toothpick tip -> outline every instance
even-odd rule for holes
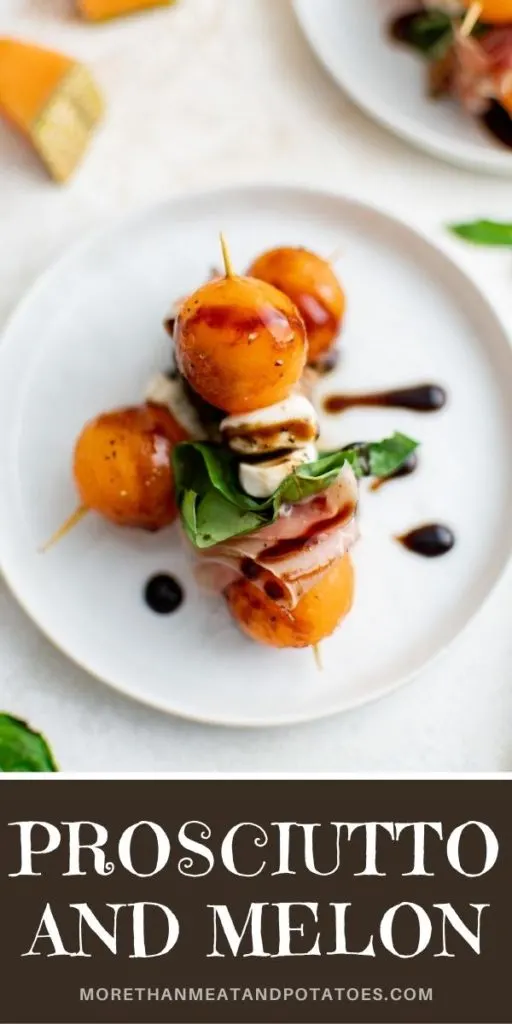
[[[343,250],[341,244],[335,248],[327,258],[327,262],[331,265],[335,265],[341,258],[343,254]]]
[[[224,264],[225,276],[229,278],[235,276],[228,245],[226,238],[223,232],[220,232],[220,242]]]
[[[470,37],[483,12],[483,4],[479,0],[475,0],[468,9],[460,28],[460,34],[465,38]]]
[[[79,506],[72,514],[44,544],[39,549],[39,553],[44,554],[57,544],[62,539],[88,514],[89,510],[86,506]]]
[[[313,645],[313,650],[316,666],[319,672],[322,672],[324,667],[323,664],[321,649],[320,644],[316,643],[318,644]]]

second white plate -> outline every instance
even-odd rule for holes
[[[304,32],[317,55],[334,78],[353,100],[373,118],[399,136],[434,155],[450,162],[483,171],[504,175],[512,175],[512,151],[493,139],[491,135],[455,101],[432,101],[427,94],[424,60],[403,46],[393,43],[388,37],[388,26],[395,14],[414,7],[414,0],[329,0],[294,0],[295,9]]]
[[[508,558],[512,542],[512,353],[502,326],[483,295],[443,252],[402,223],[371,207],[333,195],[294,189],[261,187],[179,198],[136,216],[74,251],[43,278],[12,319],[0,347],[0,564],[11,587],[31,617],[58,647],[91,673],[129,695],[170,712],[210,722],[243,725],[280,724],[322,716],[380,696],[411,676],[453,639],[485,599]],[[323,390],[363,390],[434,380],[447,387],[451,397],[444,411],[429,417],[394,409],[359,409],[325,421],[325,442],[329,447],[402,430],[422,441],[420,469],[413,477],[391,483],[375,494],[362,494],[361,541],[356,548],[357,593],[354,611],[334,636],[322,645],[325,669],[318,673],[311,651],[277,651],[256,646],[239,634],[221,601],[199,593],[175,527],[155,535],[118,529],[91,515],[44,557],[37,549],[77,504],[70,466],[74,440],[87,419],[103,410],[140,400],[150,373],[169,364],[170,346],[161,324],[173,298],[196,288],[219,258],[218,231],[226,231],[236,266],[243,270],[257,253],[274,244],[305,244],[326,255],[342,244],[339,272],[349,298],[339,371],[323,383]],[[445,559],[426,561],[403,550],[392,536],[432,518],[447,522],[457,533],[457,546]],[[152,614],[141,599],[146,578],[158,571],[172,572],[183,582],[187,598],[179,611],[168,618]]]

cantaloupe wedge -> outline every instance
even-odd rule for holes
[[[62,54],[11,38],[0,38],[0,112],[28,137],[54,179],[61,182],[67,180],[80,161],[88,145],[91,134],[101,117],[103,110],[102,97],[89,71],[78,62]]]
[[[161,6],[169,6],[175,2],[175,0],[77,0],[78,9],[84,18],[93,21],[99,21],[117,17],[144,10],[152,7]]]

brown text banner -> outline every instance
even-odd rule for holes
[[[1,983],[0,1022],[21,1024],[199,1022],[405,1022],[508,1024],[512,1021],[510,986],[512,835],[509,781],[283,780],[87,780],[3,778],[0,791]]]

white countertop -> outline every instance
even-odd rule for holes
[[[83,57],[92,65],[108,99],[109,115],[77,177],[64,189],[49,183],[24,143],[0,123],[0,326],[35,278],[64,248],[112,216],[190,189],[247,181],[280,181],[323,186],[373,200],[437,234],[480,281],[512,325],[512,254],[468,249],[444,236],[443,222],[482,216],[512,218],[512,180],[488,178],[438,163],[392,138],[355,109],[323,72],[302,37],[288,0],[181,0],[179,7],[101,26],[86,26],[72,19],[69,0],[1,0],[0,33],[29,37]],[[124,700],[74,666],[48,644],[0,583],[0,706],[46,731],[64,771],[319,771],[494,771],[512,768],[512,571],[511,567],[485,607],[447,655],[408,686],[376,704],[309,726],[252,732],[212,729],[178,721]]]

